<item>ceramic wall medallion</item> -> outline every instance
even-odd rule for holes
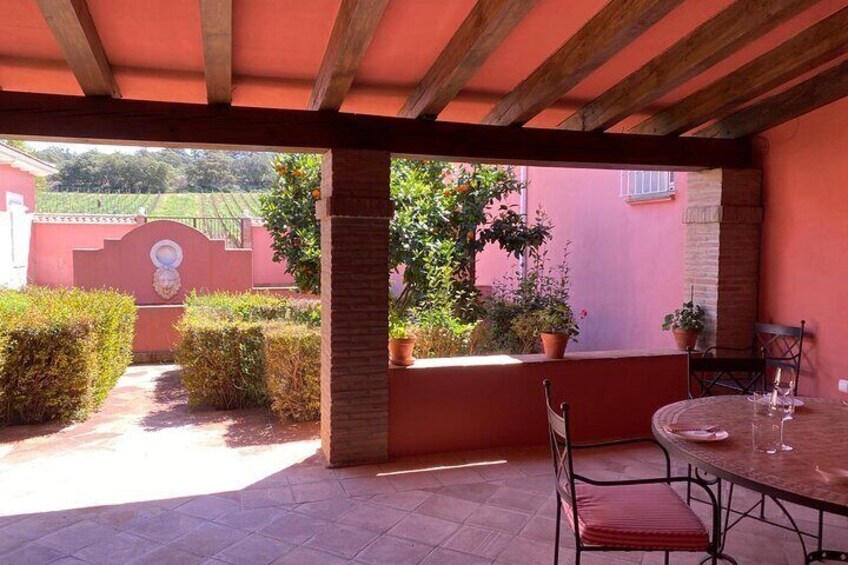
[[[181,278],[177,270],[183,259],[183,253],[180,245],[171,240],[161,240],[152,246],[150,253],[150,258],[156,268],[153,278],[153,287],[159,296],[167,300],[174,297],[179,291],[181,287]]]

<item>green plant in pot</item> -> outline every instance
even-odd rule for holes
[[[694,303],[691,296],[689,302],[684,302],[680,308],[665,316],[662,326],[663,330],[667,331],[671,330],[675,338],[677,349],[685,351],[694,349],[698,337],[704,326],[704,322],[705,312],[701,306]]]
[[[545,355],[552,359],[563,359],[569,340],[575,341],[580,331],[574,314],[568,303],[552,303],[535,313],[536,322]]]
[[[412,325],[407,314],[405,309],[398,306],[397,302],[393,301],[391,304],[389,316],[389,359],[391,364],[398,366],[411,366],[414,362],[413,352],[416,338],[412,330]]]

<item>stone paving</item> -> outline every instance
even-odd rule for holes
[[[0,564],[35,564],[289,564],[513,564],[552,563],[555,506],[548,453],[544,447],[444,454],[393,461],[388,464],[329,470],[323,466],[315,424],[293,426],[277,423],[264,411],[188,413],[174,366],[134,366],[125,374],[101,410],[87,422],[70,427],[38,426],[0,429]],[[747,520],[731,533],[726,550],[741,563],[800,564],[801,548],[794,534]],[[655,476],[662,470],[657,454],[649,448],[602,450],[577,461],[579,472],[602,479]],[[662,564],[662,554],[619,553],[585,556],[583,564]],[[829,516],[826,522],[827,543],[848,549],[848,519]],[[573,563],[572,539],[566,526],[560,563]],[[795,513],[804,527],[813,529],[815,514],[796,507]],[[698,563],[703,555],[674,554],[671,563]],[[704,506],[694,506],[703,516]]]

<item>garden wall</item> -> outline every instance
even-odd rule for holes
[[[548,215],[554,227],[552,241],[548,246],[553,262],[561,258],[567,242],[571,242],[569,263],[571,267],[572,306],[576,309],[586,308],[590,316],[581,323],[580,343],[568,345],[574,351],[665,348],[673,346],[673,337],[660,329],[663,316],[680,305],[684,298],[684,257],[685,229],[682,220],[686,202],[686,174],[676,174],[676,197],[672,200],[629,205],[620,195],[620,171],[529,167],[526,174],[529,184],[527,209],[531,218],[540,206]],[[518,269],[517,262],[498,250],[487,249],[477,263],[478,284],[490,285],[500,277]]]
[[[574,441],[581,442],[649,436],[651,415],[662,406],[685,398],[685,380],[687,361],[685,354],[667,351],[608,351],[591,353],[569,353],[564,360],[547,360],[541,355],[468,357],[464,358],[420,360],[410,368],[391,368],[389,372],[389,456],[406,456],[449,451],[543,444],[547,439],[542,380],[552,380],[552,394],[557,404],[566,400],[570,406]]]

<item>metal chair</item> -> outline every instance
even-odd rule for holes
[[[778,369],[791,371],[796,393],[799,381],[803,347],[805,321],[802,320],[799,327],[759,323],[755,324],[753,341],[751,348],[738,348],[712,347],[701,353],[689,351],[688,368],[688,394],[690,398],[720,394],[746,394],[767,391],[773,379],[774,372]]]
[[[720,557],[720,509],[712,492],[704,482],[696,478],[671,476],[671,464],[668,451],[652,439],[624,440],[582,445],[575,445],[571,442],[568,403],[561,403],[559,415],[552,406],[549,380],[544,380],[544,385],[550,444],[555,476],[555,487],[558,498],[554,558],[554,565],[558,564],[563,510],[574,534],[575,548],[575,564],[580,565],[582,552],[625,551],[663,551],[668,565],[670,551],[707,552],[711,563],[715,565]],[[632,444],[645,441],[657,446],[664,452],[666,473],[665,477],[611,481],[599,481],[574,473],[573,452],[577,450]],[[711,536],[700,520],[671,487],[672,483],[694,484],[703,489],[713,505]]]

